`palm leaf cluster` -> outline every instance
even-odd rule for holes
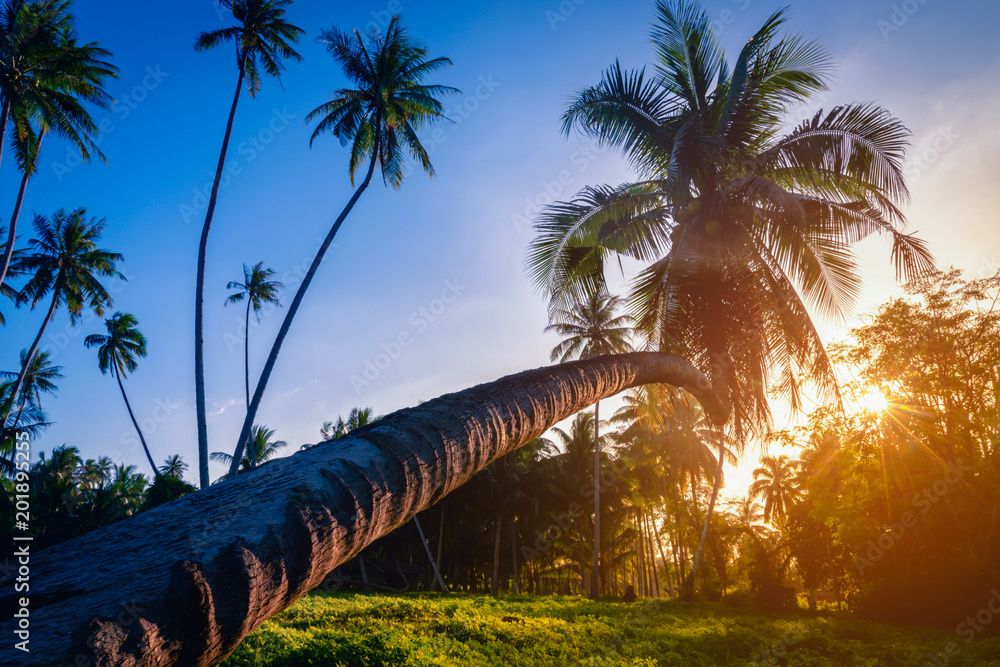
[[[195,47],[199,51],[207,50],[225,43],[235,44],[236,64],[247,81],[249,94],[254,98],[260,89],[262,72],[273,78],[278,78],[285,69],[283,60],[302,61],[301,55],[292,47],[304,33],[302,29],[286,21],[287,8],[293,4],[292,0],[221,0],[220,5],[231,12],[235,25],[213,31],[205,32],[198,36]]]
[[[436,96],[457,93],[457,89],[446,86],[421,83],[423,78],[451,64],[451,59],[443,57],[429,59],[425,48],[414,43],[394,16],[384,34],[374,33],[367,42],[359,31],[348,33],[335,28],[322,31],[320,39],[346,76],[357,87],[338,89],[331,99],[307,114],[306,123],[320,118],[309,143],[328,131],[338,138],[343,146],[351,144],[349,171],[353,185],[356,170],[370,156],[377,155],[384,182],[398,188],[402,181],[407,153],[430,175],[435,174],[428,153],[417,136],[417,131],[427,123],[444,117],[443,106]]]
[[[636,260],[644,266],[633,279],[627,302],[650,347],[683,355],[711,372],[717,386],[732,399],[734,432],[738,437],[765,433],[770,423],[767,390],[773,389],[799,409],[802,376],[812,377],[824,399],[838,397],[833,369],[810,317],[809,307],[836,319],[851,311],[861,288],[852,244],[875,233],[890,236],[898,275],[916,279],[933,265],[924,243],[903,231],[906,222],[900,208],[908,196],[901,169],[909,132],[896,118],[873,104],[850,104],[822,111],[788,131],[782,124],[794,107],[826,88],[832,59],[820,45],[796,36],[781,35],[785,11],[775,12],[747,42],[730,66],[705,13],[696,3],[660,0],[652,36],[656,60],[651,70],[628,71],[615,63],[597,85],[578,92],[563,116],[563,131],[579,130],[621,150],[641,178],[633,183],[585,188],[572,201],[553,204],[540,216],[526,262],[530,277],[549,298],[552,311],[605,287],[605,263],[618,257]]]

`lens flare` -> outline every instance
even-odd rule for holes
[[[878,389],[873,389],[868,391],[859,397],[860,406],[865,410],[875,413],[884,411],[888,405],[888,401],[885,396]]]

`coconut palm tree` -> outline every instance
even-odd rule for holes
[[[361,408],[354,407],[350,412],[346,422],[342,417],[338,417],[336,423],[329,421],[323,423],[321,430],[322,441],[329,441],[341,438],[351,432],[376,421],[380,418],[374,415],[373,408],[369,407]]]
[[[799,477],[799,462],[783,454],[779,456],[766,456],[761,458],[761,466],[753,471],[754,482],[748,488],[748,497],[756,499],[762,499],[764,503],[763,517],[765,521],[776,526],[781,526],[786,518],[791,507],[798,501],[800,494],[798,481]]]
[[[138,321],[132,314],[117,312],[104,321],[108,335],[94,334],[86,337],[84,343],[87,348],[97,347],[99,368],[104,375],[110,370],[117,382],[130,417],[140,439],[143,448],[155,476],[159,475],[159,471],[152,457],[148,446],[128,400],[122,380],[124,375],[135,371],[138,365],[137,358],[144,358],[147,353],[145,336],[138,330]]]
[[[175,454],[165,460],[164,465],[160,467],[159,471],[161,475],[178,479],[182,479],[184,473],[188,470],[189,466],[182,458],[179,454]]]
[[[350,35],[335,28],[322,31],[320,37],[333,59],[342,66],[345,74],[357,87],[335,91],[334,98],[307,114],[306,122],[321,118],[310,139],[310,146],[322,133],[332,133],[345,145],[350,142],[349,174],[353,186],[355,170],[367,159],[369,163],[366,175],[330,229],[294,296],[274,342],[255,391],[237,443],[231,473],[235,472],[280,349],[302,300],[325,254],[345,219],[370,183],[376,167],[380,166],[384,183],[398,189],[401,185],[406,152],[419,163],[429,176],[435,174],[426,150],[416,134],[423,126],[443,117],[443,107],[437,96],[458,92],[450,87],[420,83],[426,76],[450,64],[449,58],[428,59],[426,49],[413,42],[394,15],[384,34],[370,34],[367,43],[359,31]]]
[[[594,291],[588,295],[586,300],[573,303],[569,308],[557,310],[553,316],[554,323],[549,325],[545,330],[556,332],[565,339],[551,351],[550,360],[554,362],[564,362],[576,358],[588,358],[602,355],[628,352],[632,349],[629,341],[631,318],[626,315],[615,315],[624,300],[601,291]],[[599,401],[594,407],[594,543],[591,588],[591,597],[596,598],[599,593],[600,521],[600,488]]]
[[[280,440],[271,441],[275,431],[263,425],[255,425],[251,434],[250,446],[241,461],[237,472],[245,472],[253,469],[277,455],[279,449],[287,446],[287,442]],[[210,459],[228,465],[232,464],[232,456],[223,452],[212,452]],[[233,475],[231,473],[225,477]]]
[[[34,408],[41,411],[41,392],[55,394],[57,387],[54,381],[63,377],[61,371],[63,367],[52,365],[50,358],[50,353],[46,351],[37,353],[27,366],[20,391],[20,399],[15,417],[11,427],[16,429],[26,408]],[[18,372],[2,371],[0,376],[12,380],[18,376]],[[27,361],[27,351],[23,350],[20,353],[20,366],[23,367]]]
[[[899,208],[908,196],[901,169],[908,135],[906,128],[886,111],[872,104],[843,105],[818,114],[783,135],[781,125],[790,108],[826,88],[831,59],[820,45],[794,36],[780,36],[785,11],[776,12],[748,42],[730,67],[703,9],[683,0],[659,0],[652,38],[656,54],[655,72],[626,71],[616,62],[597,84],[578,93],[564,115],[564,132],[576,128],[625,153],[643,180],[616,187],[587,187],[572,201],[553,205],[541,215],[527,261],[532,279],[551,297],[550,309],[604,286],[604,262],[625,256],[646,264],[633,281],[628,304],[651,347],[679,354],[708,370],[722,399],[731,405],[732,436],[739,442],[768,431],[771,421],[768,393],[772,388],[797,410],[801,406],[800,377],[810,377],[824,399],[840,398],[832,366],[805,304],[836,319],[851,311],[861,287],[851,243],[875,233],[891,236],[897,275],[912,280],[934,266],[923,242],[903,232],[906,220]],[[709,507],[707,527],[718,491],[715,487]]]
[[[67,0],[40,2],[9,0],[0,12],[0,157],[8,125],[13,125],[13,144],[22,179],[8,229],[8,239],[0,265],[0,285],[5,278],[10,264],[17,224],[28,181],[36,171],[38,157],[43,135],[52,131],[68,141],[78,151],[83,162],[89,162],[92,154],[105,161],[93,138],[99,130],[82,103],[89,103],[105,109],[112,100],[103,87],[107,79],[117,78],[118,69],[105,60],[112,54],[95,43],[77,44],[75,18],[69,11],[71,3]]]
[[[85,306],[101,317],[106,308],[112,306],[112,297],[98,279],[102,277],[115,277],[125,280],[125,276],[116,270],[116,263],[122,259],[121,255],[98,248],[97,244],[106,225],[106,220],[95,218],[87,220],[85,209],[79,208],[72,211],[61,209],[49,218],[36,214],[33,224],[37,238],[30,239],[31,251],[18,258],[17,271],[32,275],[21,291],[23,301],[30,302],[32,310],[51,293],[50,305],[38,333],[29,349],[8,401],[3,408],[3,418],[1,423],[5,425],[11,409],[11,401],[19,392],[46,328],[59,306],[66,306],[72,323],[79,321]]]
[[[249,352],[248,348],[249,332],[249,321],[251,308],[260,323],[260,311],[264,304],[270,304],[279,305],[278,291],[284,287],[281,282],[269,279],[276,273],[272,268],[263,268],[263,262],[258,262],[252,269],[243,264],[244,282],[230,281],[226,288],[239,290],[227,298],[226,304],[235,304],[246,300],[247,304],[244,334],[245,344],[245,362],[246,400],[248,408],[250,403],[249,372]]]
[[[301,55],[292,47],[305,32],[286,20],[286,8],[292,4],[292,0],[220,0],[221,6],[231,11],[236,24],[226,28],[202,33],[196,41],[195,50],[202,51],[230,42],[235,44],[238,80],[225,131],[200,239],[197,268],[195,304],[195,371],[200,485],[202,489],[209,485],[207,419],[205,397],[203,324],[204,290],[207,244],[237,107],[245,78],[250,97],[255,97],[260,88],[262,73],[278,79],[285,68],[282,60],[302,61]]]

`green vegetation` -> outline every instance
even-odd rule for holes
[[[949,631],[920,628],[897,628],[864,621],[814,614],[768,614],[720,605],[647,600],[634,603],[566,597],[513,596],[500,598],[440,594],[376,595],[313,593],[265,623],[223,664],[230,666],[288,667],[313,664],[334,667],[462,665],[466,667],[528,666],[625,665],[634,667],[739,665],[852,666],[924,665],[954,641],[961,649],[947,663],[952,666],[1000,665],[1000,638],[978,638],[968,643]]]

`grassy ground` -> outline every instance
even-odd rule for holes
[[[239,647],[224,665],[296,666],[319,665],[352,667],[441,666],[479,667],[587,665],[594,666],[626,665],[636,667],[737,665],[848,666],[1000,665],[1000,638],[977,638],[970,642],[953,632],[921,628],[902,628],[842,618],[757,613],[715,604],[688,604],[671,601],[595,602],[580,598],[511,596],[498,599],[484,596],[425,594],[389,595],[353,594],[312,594],[263,625]],[[952,655],[944,654],[953,642]]]

